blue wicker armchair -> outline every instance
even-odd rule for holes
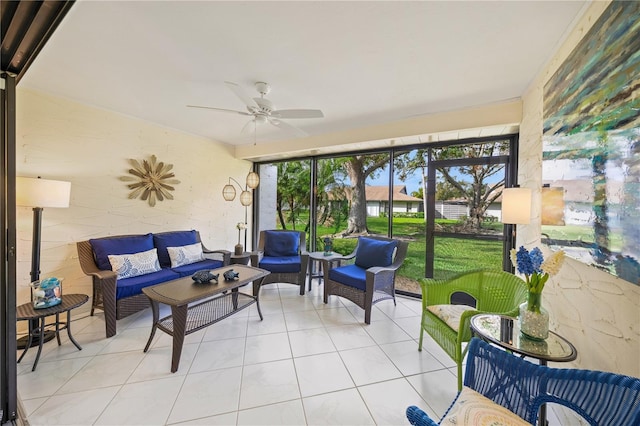
[[[574,369],[552,368],[535,364],[489,344],[477,338],[470,341],[463,388],[438,424],[416,406],[407,407],[406,413],[409,422],[416,426],[436,426],[440,424],[464,424],[472,416],[477,422],[485,416],[494,420],[500,419],[509,424],[536,424],[541,404],[552,403],[568,407],[593,426],[622,426],[640,424],[640,379],[608,372]]]
[[[309,256],[306,247],[305,233],[301,231],[279,230],[265,230],[259,232],[258,251],[251,253],[251,265],[270,271],[269,275],[264,278],[262,285],[277,283],[288,283],[300,286],[300,295],[304,295]]]
[[[366,237],[359,237],[355,250],[349,255],[328,260],[323,260],[324,282],[324,292],[323,299],[324,303],[328,303],[328,296],[334,295],[346,298],[365,310],[365,323],[370,324],[373,304],[385,300],[392,299],[395,306],[395,279],[397,271],[402,265],[406,257],[408,246],[408,242],[382,237],[370,236]],[[343,266],[334,267],[338,263]]]

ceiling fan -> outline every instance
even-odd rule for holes
[[[268,83],[262,82],[256,82],[255,87],[261,97],[251,98],[242,87],[235,83],[226,81],[225,84],[246,106],[248,112],[213,107],[193,105],[187,105],[187,107],[195,108],[199,108],[232,113],[252,117],[250,121],[244,126],[241,132],[243,134],[247,134],[259,124],[269,123],[283,130],[288,131],[300,137],[308,136],[308,134],[301,129],[286,122],[282,119],[296,119],[323,118],[324,116],[321,110],[313,109],[294,109],[276,110],[274,104],[264,97],[270,92],[271,87]]]

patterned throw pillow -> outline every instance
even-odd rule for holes
[[[108,258],[113,271],[117,273],[117,278],[120,279],[138,276],[154,272],[161,270],[158,259],[156,248],[150,250],[133,254],[115,255],[109,255]]]
[[[182,266],[205,260],[202,249],[201,243],[197,243],[178,247],[166,247],[171,261],[171,268]]]
[[[465,386],[464,386],[461,392],[445,417],[440,422],[441,425],[466,425],[489,426],[523,426],[530,425],[529,423],[504,407],[483,396],[483,395]]]

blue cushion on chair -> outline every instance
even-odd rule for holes
[[[262,260],[259,263],[259,267],[267,270],[274,273],[296,273],[301,271],[301,261],[300,256],[294,256],[274,257],[268,256],[264,256]]]
[[[107,255],[116,255],[131,254],[148,251],[154,248],[152,234],[128,236],[113,238],[89,239],[95,256],[97,265],[100,270],[112,270],[111,264]]]
[[[195,230],[190,231],[182,231],[168,232],[156,234],[153,235],[153,242],[158,250],[158,257],[161,267],[171,267],[171,261],[166,247],[179,247],[197,243],[197,235]]]
[[[295,256],[299,254],[299,245],[300,235],[298,232],[278,231],[265,231],[265,241],[264,252],[265,256],[271,256],[275,257],[284,256]]]
[[[397,245],[397,241],[386,241],[362,237],[358,240],[358,244],[356,253],[355,264],[363,268],[367,269],[374,266],[385,267],[391,265],[394,251]]]
[[[348,265],[329,269],[329,278],[334,281],[365,291],[366,289],[366,269],[363,268],[356,265]]]

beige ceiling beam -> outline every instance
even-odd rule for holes
[[[273,160],[310,155],[321,155],[347,151],[388,147],[466,138],[511,133],[517,130],[522,118],[522,101],[519,99],[510,101],[460,110],[439,113],[383,124],[322,135],[271,142],[244,145],[236,147],[236,158],[257,161]]]

